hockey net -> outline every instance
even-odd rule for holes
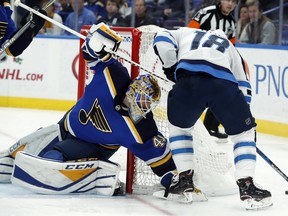
[[[194,183],[209,196],[218,196],[232,194],[237,192],[236,184],[234,179],[231,174],[233,171],[233,163],[231,155],[220,147],[209,134],[201,121],[199,119],[195,125],[193,136],[193,140],[195,171]],[[172,86],[171,82],[167,81],[162,70],[162,66],[160,61],[153,51],[152,43],[154,36],[158,29],[156,26],[145,26],[140,29],[132,28],[112,28],[124,38],[117,52],[121,57],[139,64],[143,67],[142,69],[120,58],[120,59],[130,72],[133,79],[139,74],[145,74],[147,70],[156,74],[164,79],[157,79],[162,90],[160,103],[153,113],[158,127],[165,137],[169,138],[168,128],[168,124],[166,112],[167,102],[166,103],[168,92]],[[154,191],[159,189],[159,179],[145,163],[128,151],[127,157],[126,186],[127,193],[144,194],[150,194]],[[84,41],[80,40],[79,70],[78,81],[78,99],[82,96],[86,86],[90,81],[93,76],[93,71],[89,70],[82,57],[81,46]],[[80,32],[86,36],[89,26],[84,26]]]

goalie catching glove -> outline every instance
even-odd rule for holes
[[[102,62],[108,61],[111,59],[112,55],[109,51],[116,52],[119,46],[123,39],[119,34],[109,28],[108,26],[103,23],[100,23],[96,25],[93,25],[90,29],[86,38],[86,45],[87,51],[90,56],[94,58],[99,58]]]

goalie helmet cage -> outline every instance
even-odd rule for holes
[[[215,143],[200,120],[198,120],[194,127],[193,135],[194,161],[195,170],[194,180],[195,184],[209,196],[218,196],[232,194],[239,192],[234,179],[232,176],[233,168],[233,162],[230,155]],[[162,91],[160,104],[153,112],[155,120],[159,129],[166,138],[168,138],[168,124],[166,112],[167,103],[166,102],[168,92],[171,88],[171,82],[165,81],[166,77],[163,77],[162,66],[158,58],[154,53],[152,45],[155,33],[159,30],[159,27],[153,26],[145,26],[140,28],[112,27],[112,29],[119,33],[124,39],[117,52],[120,56],[137,63],[152,72],[164,78],[164,80],[158,79]],[[154,190],[159,190],[160,186],[159,182],[160,178],[154,174],[150,168],[143,161],[136,157],[128,150],[127,156],[126,179],[126,192],[138,194],[151,194]],[[80,39],[79,65],[78,82],[78,99],[83,95],[86,85],[89,84],[94,72],[89,70],[82,56],[81,46],[85,40]],[[138,75],[146,72],[127,61],[123,61],[128,70],[130,70],[132,80]],[[86,36],[90,26],[83,26],[80,33]]]

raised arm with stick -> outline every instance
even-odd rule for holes
[[[54,20],[49,17],[30,7],[26,5],[19,0],[16,0],[14,3],[15,6],[17,6],[21,7],[34,14],[39,16],[44,19],[61,28],[82,39],[85,40],[86,38],[85,36],[74,30]],[[166,82],[170,82],[170,81],[162,77],[157,75],[139,64],[126,58],[111,50],[104,50],[116,56],[117,57],[122,59],[134,65],[151,75]]]
[[[35,36],[45,23],[45,19],[42,19],[38,16],[33,16],[32,12],[29,13],[21,22],[22,27],[15,32],[14,35],[7,40],[2,44],[0,43],[1,44],[0,51],[0,59],[7,55],[16,56],[20,55],[29,45],[32,41],[33,37]],[[50,0],[43,6],[44,7],[37,12],[41,13],[39,12],[46,14],[45,10],[55,2],[55,0]],[[9,21],[8,20],[7,25],[9,25]]]

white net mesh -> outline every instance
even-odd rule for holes
[[[233,170],[233,164],[230,155],[216,144],[214,140],[209,134],[200,119],[194,126],[193,139],[195,171],[194,183],[208,195],[223,195],[235,193],[237,192],[236,184],[234,179],[231,174]],[[168,92],[172,88],[172,83],[167,81],[162,70],[162,66],[160,60],[154,53],[152,43],[155,34],[159,29],[158,27],[150,26],[140,28],[142,34],[140,39],[139,60],[139,64],[145,69],[140,69],[140,74],[145,74],[147,70],[164,79],[157,79],[162,90],[160,103],[157,108],[153,111],[155,119],[160,130],[167,139],[169,137],[167,116],[166,112],[167,103],[166,103]],[[159,187],[159,179],[143,161],[135,157],[134,165],[133,188],[133,193],[142,194],[147,194],[152,192]],[[124,38],[117,52],[121,56],[127,59],[131,60],[132,43],[132,32],[118,31]],[[86,75],[86,79],[89,83],[89,75],[91,72],[87,71]],[[131,67],[130,63],[123,61],[127,68]],[[131,173],[127,173],[127,175],[131,175]],[[138,40],[134,38],[133,40]]]

